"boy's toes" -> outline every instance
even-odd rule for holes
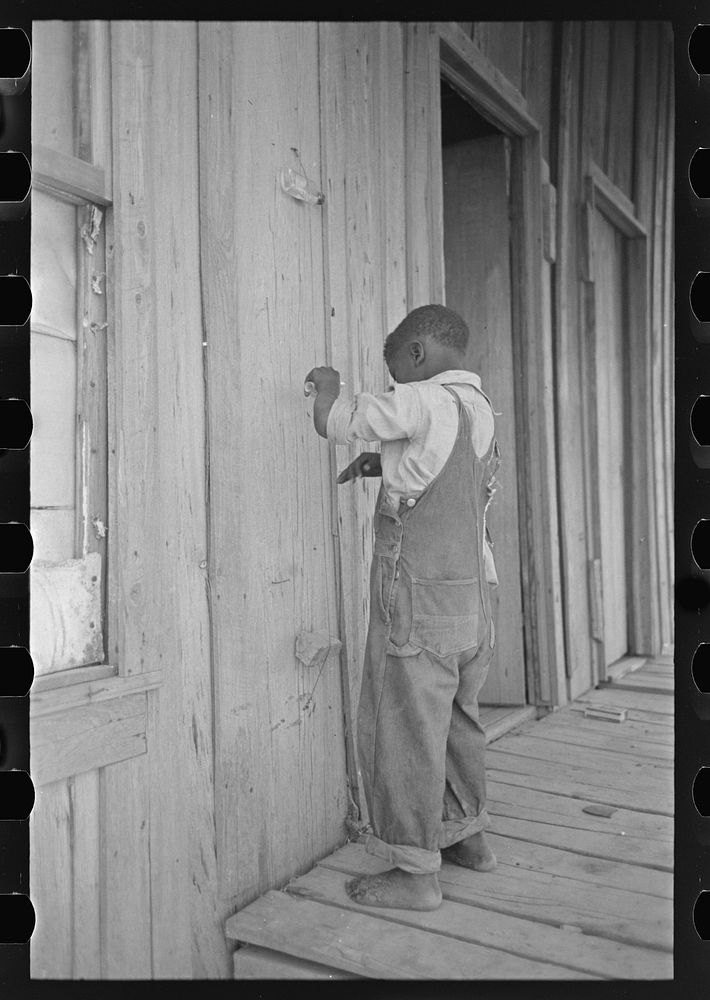
[[[345,888],[349,897],[355,901],[359,901],[363,894],[362,877],[358,877],[352,879],[346,883]]]

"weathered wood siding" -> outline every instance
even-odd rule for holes
[[[201,245],[205,327],[210,491],[209,563],[214,661],[217,840],[220,895],[242,903],[303,868],[344,838],[347,807],[339,662],[331,653],[321,673],[296,661],[294,648],[297,632],[322,630],[338,637],[332,519],[332,471],[328,447],[314,433],[303,393],[304,373],[326,359],[322,207],[289,198],[280,188],[280,170],[291,167],[322,187],[319,117],[318,30],[316,24],[218,24],[200,26]]]
[[[653,593],[660,636],[651,643],[666,649],[672,642],[672,498],[671,489],[673,405],[672,334],[669,304],[672,300],[672,163],[669,157],[673,137],[672,46],[669,27],[655,22],[527,22],[522,26],[512,22],[461,22],[463,28],[483,53],[522,94],[541,129],[542,148],[557,195],[556,230],[556,260],[553,267],[555,382],[562,585],[564,598],[567,692],[573,699],[597,679],[601,661],[594,620],[601,595],[595,593],[593,562],[598,557],[598,513],[591,497],[595,472],[591,459],[596,433],[588,418],[593,401],[588,386],[592,358],[589,354],[589,330],[594,321],[590,288],[583,280],[584,235],[579,205],[584,201],[585,178],[594,162],[633,205],[637,217],[649,233],[649,345],[652,361],[647,374],[651,384],[652,410],[652,567],[659,581]]]
[[[526,100],[529,112],[541,128],[541,142],[543,157],[549,161],[551,157],[551,123],[555,107],[555,95],[553,91],[553,81],[558,70],[555,64],[555,32],[562,28],[549,21],[530,21],[526,22],[459,22],[461,27],[481,51]]]
[[[38,741],[62,718],[67,723],[110,690],[117,711],[130,692],[145,686],[141,756],[134,756],[117,740],[114,764],[85,753],[75,775],[40,787],[34,813],[32,895],[40,915],[57,907],[57,920],[38,919],[46,931],[32,942],[33,975],[125,978],[226,976],[230,966],[221,927],[229,908],[220,911],[216,882],[210,641],[206,586],[205,418],[198,225],[197,98],[197,30],[195,24],[112,22],[111,27],[112,126],[114,165],[114,203],[110,215],[112,402],[110,543],[117,576],[108,602],[116,620],[109,656],[120,676],[78,686],[72,703],[63,694],[73,688],[45,692],[34,707],[39,711],[51,696],[56,711],[35,716],[32,729]],[[68,883],[60,890],[53,885],[59,874]]]
[[[359,449],[333,449],[315,435],[301,380],[312,364],[334,363],[350,391],[387,386],[381,342],[409,308],[444,298],[438,40],[430,25],[389,23],[207,23],[115,21],[110,24],[114,205],[107,211],[110,292],[109,619],[108,663],[119,672],[35,694],[33,712],[38,792],[32,823],[32,897],[39,915],[31,962],[37,977],[216,978],[233,974],[223,923],[241,905],[306,869],[344,840],[349,809],[346,761],[354,751],[344,718],[355,706],[363,653],[374,483],[333,487],[334,475]],[[584,273],[583,184],[593,159],[634,205],[649,243],[650,376],[659,406],[653,409],[653,556],[660,580],[656,600],[663,643],[672,641],[671,578],[672,338],[671,234],[673,105],[670,38],[661,24],[469,23],[469,36],[522,96],[541,129],[541,148],[558,200],[542,268],[542,314],[555,346],[549,364],[556,431],[561,583],[567,680],[550,696],[562,701],[589,688],[597,674],[590,567],[594,552],[586,327],[589,318]],[[318,679],[293,657],[296,633],[319,628],[343,640],[342,663],[332,654]],[[326,195],[322,206],[293,201],[279,187],[283,166],[305,173]]]
[[[321,124],[325,202],[323,210],[327,276],[326,302],[327,358],[342,373],[348,395],[364,390],[384,390],[389,382],[383,358],[383,330],[392,329],[407,312],[407,235],[405,227],[405,75],[405,29],[399,24],[330,24],[322,25],[320,38]],[[372,552],[372,521],[378,481],[366,479],[332,488],[337,516],[341,637],[344,644],[350,716],[354,720],[360,688],[369,604],[369,569]],[[354,445],[335,448],[335,464],[339,472],[363,449]],[[365,809],[362,795],[358,804]]]

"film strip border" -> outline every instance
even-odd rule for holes
[[[676,49],[679,121],[676,139],[676,647],[676,967],[710,968],[707,951],[710,947],[710,743],[708,736],[710,710],[710,256],[708,239],[710,222],[710,24],[688,25],[688,33],[676,30]]]
[[[32,557],[32,540],[29,528],[29,444],[32,428],[29,369],[29,324],[32,297],[29,283],[31,158],[30,112],[31,25],[29,21],[8,27],[0,24],[0,939],[0,982],[11,984],[29,980],[29,942],[36,919],[29,893],[29,819],[35,795],[29,771],[29,691],[33,676],[29,646],[29,567]]]
[[[697,19],[675,16],[674,21],[677,102],[676,163],[676,524],[676,919],[676,979],[696,984],[708,981],[710,968],[710,572],[710,24],[697,25]],[[29,565],[33,554],[29,525],[29,444],[32,426],[29,375],[29,319],[31,304],[29,277],[31,156],[30,123],[31,21],[19,16],[12,27],[0,25],[0,897],[1,983],[8,984],[29,980],[29,942],[35,919],[29,893],[29,818],[34,798],[29,761],[29,690],[34,676],[29,645]]]
[[[676,689],[676,867],[675,894],[676,977],[683,970],[694,970],[698,982],[710,971],[710,742],[707,729],[710,724],[710,164],[710,24],[693,24],[675,25],[678,126],[676,132],[676,395],[675,548],[676,608],[675,637]]]

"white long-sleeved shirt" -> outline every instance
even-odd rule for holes
[[[452,450],[458,429],[458,412],[455,400],[442,386],[453,383],[471,419],[473,448],[481,458],[490,446],[494,432],[494,418],[490,405],[479,391],[482,382],[477,374],[463,370],[448,370],[425,381],[397,384],[382,394],[360,393],[353,399],[341,395],[335,401],[328,416],[327,433],[329,440],[342,445],[358,440],[381,443],[382,485],[395,507],[402,499],[417,498],[441,470]],[[484,557],[488,582],[498,583],[493,557],[488,544],[484,541]]]

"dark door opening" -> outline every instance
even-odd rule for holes
[[[463,316],[472,332],[468,366],[481,376],[483,390],[490,396],[497,412],[497,434],[503,461],[498,478],[500,486],[488,515],[499,581],[496,621],[496,655],[479,701],[488,705],[523,705],[527,702],[521,583],[521,551],[518,512],[518,492],[516,460],[514,379],[511,305],[513,296],[510,247],[511,237],[509,187],[510,140],[443,81],[441,85],[445,281],[446,303]]]
[[[600,211],[594,215],[596,327],[595,350],[595,411],[593,415],[597,427],[598,484],[604,666],[608,667],[629,652],[628,629],[628,607],[630,575],[628,571],[628,543],[625,506],[629,488],[627,479],[629,466],[626,460],[627,416],[625,401],[628,391],[626,368],[629,324],[625,311],[629,296],[625,262],[626,254],[625,237]]]

